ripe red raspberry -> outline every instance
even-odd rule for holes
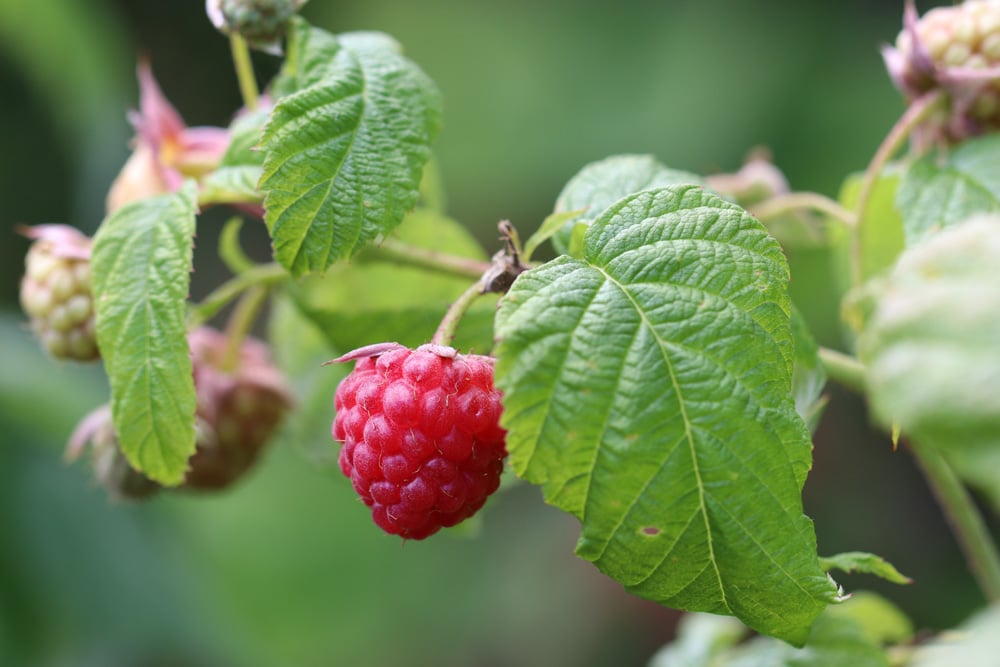
[[[409,539],[424,539],[446,526],[453,526],[474,514],[498,487],[506,453],[505,432],[498,424],[502,408],[499,391],[494,387],[492,358],[476,355],[460,355],[452,348],[428,344],[411,350],[393,342],[362,348],[334,361],[358,360],[355,369],[340,383],[335,396],[336,417],[332,430],[334,439],[344,444],[339,455],[340,467],[366,505],[371,506],[374,522],[385,531]]]
[[[20,298],[22,307],[30,319],[32,328],[42,345],[53,357],[81,361],[90,361],[100,358],[96,343],[90,267],[91,239],[71,226],[59,224],[46,224],[21,229],[24,235],[34,240],[26,255],[26,271],[21,283]]]

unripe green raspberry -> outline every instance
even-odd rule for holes
[[[908,3],[905,19],[906,27],[897,38],[895,47],[882,50],[890,73],[895,83],[911,101],[932,90],[939,89],[948,93],[950,106],[946,117],[937,119],[937,126],[929,140],[942,139],[954,142],[975,135],[1000,129],[1000,0],[978,0],[951,6],[937,7],[918,18],[912,4]]]
[[[29,317],[32,329],[46,350],[56,358],[90,361],[100,357],[96,342],[91,285],[90,257],[91,239],[68,225],[48,224],[22,229],[24,235],[34,240],[26,256],[26,271],[21,283],[20,298],[22,308]]]
[[[206,10],[215,27],[226,34],[236,33],[245,38],[250,45],[263,50],[274,52],[279,50],[279,46],[284,34],[285,24],[307,0],[206,0]]]

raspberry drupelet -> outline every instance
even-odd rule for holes
[[[376,524],[388,533],[408,539],[424,539],[444,527],[455,525],[476,513],[499,485],[506,451],[504,430],[498,425],[502,409],[500,394],[493,384],[493,360],[486,356],[458,354],[453,348],[427,344],[414,350],[392,343],[364,347],[334,361],[357,360],[355,369],[340,383],[335,396],[336,418],[332,427],[333,438],[342,444],[339,466],[370,511]]]

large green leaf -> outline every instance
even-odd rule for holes
[[[631,195],[610,206],[587,230],[582,260],[564,256],[521,275],[501,303],[497,318],[497,380],[505,395],[505,418],[511,462],[518,475],[542,485],[548,501],[580,518],[583,528],[576,552],[637,594],[675,607],[735,615],[756,630],[801,644],[813,620],[837,592],[818,565],[812,523],[802,514],[801,489],[811,462],[811,445],[805,425],[795,411],[790,389],[793,361],[787,265],[779,247],[758,222],[739,208],[695,186],[674,186]]]
[[[1000,604],[995,604],[978,613],[954,631],[944,633],[936,639],[921,646],[917,649],[911,661],[907,663],[908,667],[967,667],[995,665],[1000,654]]]
[[[410,266],[379,258],[377,253],[365,253],[356,261],[333,266],[324,276],[311,276],[302,281],[297,294],[297,304],[302,312],[315,323],[335,350],[346,351],[376,342],[393,341],[412,347],[428,342],[451,303],[472,283],[471,279],[442,274],[417,266]],[[394,233],[394,238],[416,247],[483,260],[486,254],[473,237],[458,223],[440,214],[418,208],[408,215],[405,222]],[[496,298],[490,294],[479,300],[462,320],[455,343],[459,349],[487,353],[492,345],[492,323]]]
[[[553,246],[560,252],[564,253],[568,251],[573,228],[579,224],[588,225],[609,206],[625,196],[649,189],[678,184],[702,184],[702,178],[695,174],[666,167],[651,155],[618,155],[588,164],[567,182],[557,199],[555,207],[556,214],[582,209],[582,213],[563,223],[561,229],[552,236]]]
[[[944,155],[928,155],[911,165],[900,184],[896,202],[902,214],[907,247],[912,246],[930,234],[959,222],[976,213],[1000,211],[1000,170],[996,167],[1000,159],[1000,135],[994,134],[965,142]]]
[[[274,244],[275,258],[296,275],[325,270],[337,259],[351,256],[376,237],[393,229],[416,203],[423,166],[430,156],[430,145],[440,127],[441,105],[436,86],[420,69],[383,40],[370,37],[341,40],[298,19],[290,29],[287,63],[281,86],[290,92],[278,100],[263,134],[264,172],[259,185],[265,196],[266,219]]]
[[[192,239],[195,228],[195,184],[189,181],[179,192],[140,200],[121,208],[104,221],[94,239],[92,262],[97,337],[111,388],[111,408],[121,448],[132,465],[155,480],[167,485],[180,483],[195,447],[195,395],[191,364],[185,332],[185,307],[192,266]]]
[[[858,349],[866,365],[869,393],[874,414],[887,428],[897,423],[905,435],[940,448],[965,479],[982,488],[1000,506],[1000,371],[1000,283],[996,269],[1000,266],[1000,216],[989,216],[961,223],[942,231],[906,251],[888,276],[865,287],[854,299],[855,317],[864,322]]]

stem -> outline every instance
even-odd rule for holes
[[[809,192],[796,192],[782,195],[777,195],[751,207],[750,211],[757,218],[763,220],[778,217],[799,210],[810,210],[825,214],[843,223],[849,227],[854,227],[857,223],[857,218],[855,214],[838,203],[820,194]]]
[[[1000,601],[1000,555],[974,502],[949,465],[935,448],[910,441],[910,445],[915,457],[939,503],[965,556],[971,571],[988,602]]]
[[[188,317],[188,328],[192,329],[203,324],[213,316],[235,297],[245,290],[257,286],[276,284],[288,278],[288,274],[282,266],[276,263],[259,265],[236,276],[221,285],[212,292],[200,303],[193,307]]]
[[[884,167],[896,152],[903,146],[914,129],[927,119],[946,98],[945,92],[935,89],[926,93],[914,101],[901,116],[882,142],[874,155],[865,172],[854,208],[855,217],[857,221],[852,240],[851,258],[853,285],[860,285],[863,280],[862,264],[864,240],[865,213],[876,182]]]
[[[482,281],[478,280],[473,284],[451,305],[431,340],[431,344],[446,346],[450,345],[455,336],[458,324],[476,298],[482,295]]]
[[[854,357],[832,349],[820,347],[818,351],[820,360],[828,376],[840,384],[860,394],[864,394],[866,389],[866,370],[863,364]]]
[[[261,285],[256,285],[245,292],[234,309],[226,326],[227,347],[224,355],[220,363],[220,370],[226,372],[233,371],[238,365],[242,343],[251,329],[258,313],[268,294],[268,287]]]
[[[230,47],[241,94],[245,105],[250,111],[256,111],[258,107],[259,93],[253,69],[248,46],[245,39],[240,35],[234,32],[230,36]]]
[[[415,246],[390,238],[385,238],[380,245],[368,247],[361,255],[362,259],[394,262],[406,265],[429,269],[451,275],[478,280],[487,271],[492,267],[489,263],[443,253]]]

